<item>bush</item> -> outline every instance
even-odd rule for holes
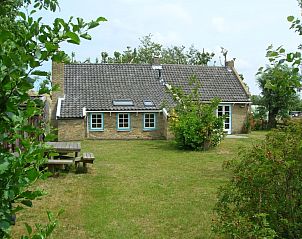
[[[263,142],[248,149],[243,150],[237,159],[230,161],[226,164],[227,168],[231,169],[233,175],[231,179],[225,186],[220,189],[219,194],[218,201],[215,208],[216,214],[213,227],[214,231],[222,235],[233,238],[299,238],[302,234],[302,186],[301,182],[302,174],[302,123],[291,123],[281,129],[275,130],[268,134],[266,138]]]
[[[217,117],[215,113],[219,104],[219,100],[215,99],[208,103],[202,103],[199,91],[199,86],[195,77],[191,77],[190,84],[194,87],[190,93],[186,93],[179,89],[172,89],[173,94],[176,101],[177,105],[172,113],[170,128],[174,134],[177,145],[181,148],[198,150],[203,149],[205,150],[216,146],[220,143],[224,136],[223,127],[223,117]]]

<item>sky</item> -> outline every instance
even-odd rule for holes
[[[124,51],[127,46],[136,47],[140,44],[139,39],[151,33],[154,41],[168,47],[174,45],[188,47],[193,44],[199,50],[205,49],[216,54],[214,59],[219,67],[223,61],[221,47],[228,50],[227,60],[235,59],[235,69],[244,76],[244,81],[248,84],[251,94],[259,94],[260,90],[257,86],[255,75],[259,67],[264,66],[268,63],[265,57],[267,47],[272,44],[276,47],[282,45],[289,51],[296,51],[298,46],[301,42],[301,36],[289,29],[290,25],[286,17],[290,15],[299,16],[301,13],[296,0],[217,0],[109,0],[87,0],[83,1],[75,0],[60,0],[60,11],[54,14],[45,13],[44,18],[48,21],[56,16],[66,19],[70,16],[81,17],[88,21],[103,15],[107,20],[89,33],[93,36],[91,41],[83,40],[80,46],[65,43],[61,48],[68,53],[75,52],[77,60],[83,61],[89,57],[93,62],[96,57],[100,57],[100,52],[105,51],[111,54],[115,51]]]

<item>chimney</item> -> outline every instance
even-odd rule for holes
[[[160,65],[160,60],[161,56],[159,55],[153,55],[153,65]]]
[[[225,67],[232,68],[230,69],[234,68],[234,60],[229,60],[231,61],[226,61],[225,63]]]
[[[153,58],[152,69],[156,70],[157,72],[158,70],[158,77],[161,81],[162,77],[162,65],[160,64],[160,60],[161,56],[159,55],[155,55],[154,53]]]
[[[52,81],[51,79],[52,87],[56,86],[54,85],[58,86],[58,87],[57,91],[52,91],[51,98],[52,101],[51,106],[51,125],[56,128],[57,128],[56,112],[57,108],[58,100],[60,97],[64,97],[64,63],[62,63],[52,62]]]

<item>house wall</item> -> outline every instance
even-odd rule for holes
[[[250,106],[246,104],[234,104],[232,107],[232,134],[236,134],[243,133],[249,110]]]
[[[163,117],[162,113],[157,113],[157,119],[156,130],[148,131],[143,131],[143,113],[130,113],[131,121],[131,131],[118,131],[116,121],[117,120],[116,113],[104,113],[104,131],[88,131],[87,119],[62,119],[58,120],[58,140],[63,141],[82,140],[86,138],[91,139],[173,139],[173,135],[169,128],[169,119]],[[232,134],[242,133],[244,128],[249,108],[249,105],[241,104],[234,104],[232,107]]]
[[[57,102],[59,97],[63,97],[64,95],[64,65],[65,64],[61,63],[52,62],[52,85],[56,85],[59,87],[58,91],[56,91],[52,92],[51,99],[52,103],[51,104],[51,114],[50,121],[51,125],[55,128],[58,128],[58,121],[56,120],[56,116]]]
[[[173,139],[174,139],[174,136],[170,129],[169,118],[170,117],[163,117],[164,128],[163,132],[164,130],[164,138],[168,140]]]
[[[86,121],[87,138],[92,139],[164,139],[164,124],[163,117],[162,113],[157,113],[156,130],[147,131],[143,130],[143,113],[130,113],[131,123],[131,127],[130,131],[118,131],[116,122],[117,118],[116,113],[104,113],[104,131],[88,131],[87,123]]]
[[[58,141],[71,141],[75,140],[76,141],[85,139],[85,127],[86,127],[84,119],[61,119],[57,121],[58,123]]]

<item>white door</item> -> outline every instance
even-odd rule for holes
[[[217,115],[220,116],[225,116],[224,123],[224,130],[227,134],[231,134],[231,105],[220,105],[218,106]]]

